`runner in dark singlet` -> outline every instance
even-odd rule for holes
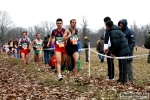
[[[77,77],[78,71],[78,60],[79,56],[78,51],[78,45],[77,44],[79,36],[79,32],[76,28],[76,20],[74,19],[73,18],[70,22],[70,28],[65,30],[65,32],[63,36],[63,40],[66,41],[67,41],[66,48],[66,66],[68,67],[71,61],[71,57],[75,58],[74,59],[75,64],[74,71],[74,79],[76,83],[78,81]]]

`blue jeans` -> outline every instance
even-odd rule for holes
[[[104,63],[104,56],[98,55],[98,56],[102,63],[103,61]],[[104,50],[103,52],[99,52],[100,54],[104,54]]]
[[[44,53],[44,60],[45,64],[49,64],[48,63],[50,59],[50,51],[49,50],[45,50]]]

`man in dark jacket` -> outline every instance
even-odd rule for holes
[[[100,39],[97,44],[97,49],[98,53],[103,54],[104,54],[104,37],[102,36],[101,35]],[[102,63],[103,61],[104,63],[104,56],[98,55],[98,56]]]
[[[131,52],[130,51],[127,40],[125,37],[125,36],[122,32],[120,27],[115,25],[114,26],[112,21],[107,21],[106,24],[107,31],[108,29],[110,33],[109,34],[111,43],[111,47],[110,45],[109,49],[106,50],[105,49],[105,53],[108,53],[109,50],[110,48],[111,50],[111,55],[112,57],[117,56],[115,57],[129,56],[127,55]],[[123,84],[126,83],[127,79],[126,81],[126,71],[127,63],[127,59],[119,59],[119,80],[118,78],[117,83],[120,82]]]
[[[89,42],[90,42],[87,36],[85,36],[84,39],[85,40],[84,43],[84,48],[86,49],[85,52],[86,58],[86,62],[89,62],[88,58],[89,56],[89,50],[87,49],[88,47]]]
[[[108,72],[108,79],[111,80],[114,78],[114,60],[111,58],[107,58]],[[106,29],[105,35],[104,38],[105,36],[104,41],[104,51],[110,47],[111,45],[109,35],[109,31]],[[104,23],[106,27],[106,22],[112,19],[109,17],[105,17],[104,19]],[[109,50],[109,53],[108,51],[107,56],[110,56],[111,52],[111,50]]]
[[[120,20],[118,23],[118,27],[119,25],[122,31],[125,35],[128,41],[128,43],[130,50],[129,56],[133,56],[133,54],[135,43],[134,32],[130,30],[127,26],[127,20],[125,19]],[[127,77],[130,83],[132,84],[134,80],[134,75],[132,63],[132,59],[133,58],[127,60]]]

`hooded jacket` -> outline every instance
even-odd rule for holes
[[[109,33],[111,45],[109,49],[111,49],[111,53],[116,56],[119,57],[123,56],[127,56],[130,52],[130,51],[127,40],[125,37],[125,36],[121,30],[122,29],[118,26],[114,25],[110,28]]]
[[[129,56],[133,56],[133,52],[135,44],[135,41],[134,32],[127,27],[127,23],[128,24],[126,19],[123,19],[118,22],[118,25],[119,27],[121,22],[123,25],[123,27],[121,29],[122,31],[125,35],[128,41],[128,43],[130,50]],[[132,61],[132,59],[128,59],[128,61]]]

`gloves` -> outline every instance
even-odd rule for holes
[[[36,50],[36,47],[33,47],[34,50]]]

